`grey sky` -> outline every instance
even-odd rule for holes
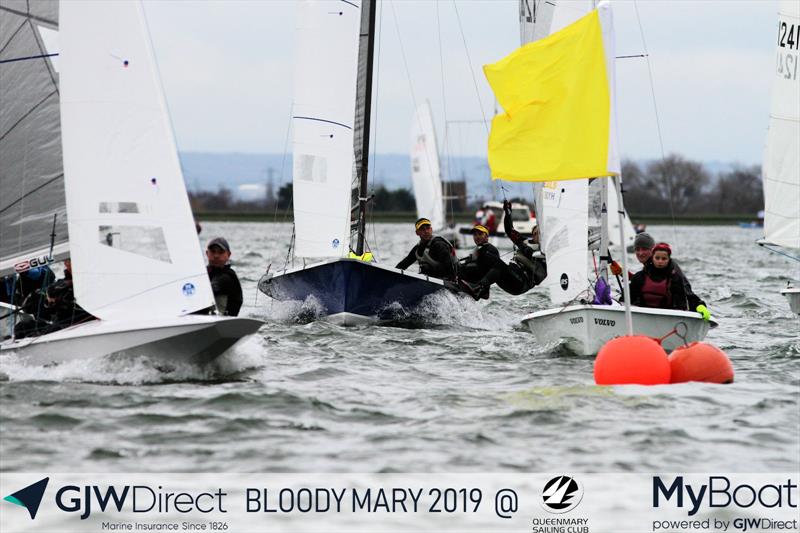
[[[293,86],[295,3],[286,0],[212,1],[145,0],[145,8],[180,149],[197,151],[282,152],[286,143]],[[637,4],[650,57],[665,150],[705,161],[760,163],[765,140],[774,57],[777,1],[639,0]],[[488,121],[494,113],[494,101],[480,66],[498,60],[519,46],[517,0],[383,0],[378,14],[380,59],[378,69],[375,149],[379,152],[407,153],[409,132],[415,100],[430,99],[442,145],[445,123],[442,82],[444,78],[450,154],[485,155],[486,131],[484,124],[456,125],[453,120],[482,120],[481,104]],[[625,157],[652,158],[660,156],[647,64],[645,59],[622,59],[617,64],[621,151]],[[644,50],[632,0],[613,1],[618,55],[637,54]],[[480,96],[480,106],[456,17],[457,7]],[[397,27],[403,43],[414,99],[401,55]],[[438,41],[441,32],[441,57]]]

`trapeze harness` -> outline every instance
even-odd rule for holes
[[[450,265],[453,272],[457,272],[457,259],[455,254],[455,250],[450,242],[440,236],[435,236],[421,254],[417,251],[415,251],[415,256],[417,261],[421,267],[421,271],[444,272],[447,270],[447,266],[445,262],[438,261],[431,257],[430,250],[434,242],[438,240],[443,242],[448,246],[450,259]]]

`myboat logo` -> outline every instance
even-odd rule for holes
[[[549,480],[545,485],[543,489],[540,503],[545,510],[551,513],[560,514],[568,512],[578,506],[582,499],[584,491],[582,485],[574,478],[564,475],[560,475]]]
[[[337,249],[339,247],[340,243],[339,239],[338,238],[334,238],[336,239],[333,239],[331,244],[333,249]]]
[[[568,289],[569,283],[569,278],[567,274],[563,272],[560,278],[560,285],[562,289],[566,291]]]
[[[194,295],[195,291],[195,285],[191,283],[188,282],[183,285],[182,290],[183,294],[186,296],[190,296]]]
[[[27,509],[32,520],[35,519],[37,513],[46,488],[49,481],[49,476],[3,498],[4,500]]]

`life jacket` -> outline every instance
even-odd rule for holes
[[[669,288],[672,275],[665,276],[664,280],[658,281],[653,280],[648,273],[644,277],[644,281],[641,293],[643,303],[645,307],[654,308],[671,308],[672,299]]]
[[[421,254],[416,249],[415,254],[417,262],[420,264],[421,268],[428,267],[435,270],[445,270],[445,264],[432,258],[430,254],[430,249],[433,243],[438,240],[444,242],[448,246],[449,252],[449,259],[452,272],[457,272],[458,266],[458,261],[456,256],[455,249],[449,241],[440,236],[434,236],[425,248]]]

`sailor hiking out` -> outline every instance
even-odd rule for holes
[[[499,252],[495,246],[489,243],[489,229],[481,224],[476,224],[471,231],[476,246],[469,255],[459,260],[459,278],[461,287],[471,295],[476,289],[471,284],[477,284],[501,261]],[[478,298],[489,299],[489,286],[486,285],[476,294]]]
[[[396,268],[404,270],[416,262],[419,266],[421,274],[436,278],[452,281],[456,279],[457,269],[457,261],[453,245],[447,240],[440,236],[434,236],[430,220],[426,218],[420,218],[415,223],[415,231],[420,240],[411,250],[406,257],[397,264]]]
[[[503,207],[506,215],[504,219],[504,227],[506,234],[514,243],[516,250],[511,261],[507,264],[497,255],[485,254],[484,258],[487,262],[491,262],[491,267],[474,286],[464,276],[461,286],[477,300],[486,292],[491,284],[495,283],[506,292],[513,295],[523,294],[542,282],[547,274],[546,260],[542,256],[536,257],[537,250],[525,242],[525,238],[513,228],[511,213],[511,202],[505,201]],[[538,232],[534,231],[534,244],[538,249]]]

